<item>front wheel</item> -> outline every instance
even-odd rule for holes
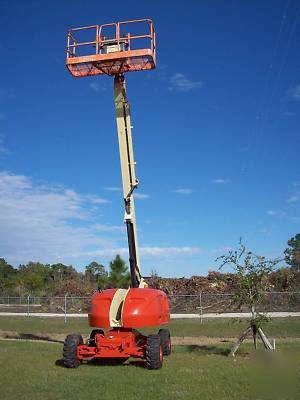
[[[171,354],[171,344],[170,333],[168,329],[160,329],[158,335],[160,336],[163,353],[164,356],[167,356]]]
[[[146,350],[146,365],[148,369],[159,369],[162,367],[163,361],[163,350],[160,337],[159,335],[150,335],[147,337]]]
[[[64,344],[63,351],[63,362],[66,368],[76,368],[80,365],[80,361],[77,357],[77,347],[82,344],[83,344],[83,339],[81,335],[75,334],[71,334],[66,337]]]

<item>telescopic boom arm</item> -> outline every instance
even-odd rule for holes
[[[123,74],[115,75],[114,82],[114,98],[116,113],[119,147],[121,167],[125,210],[125,215],[124,219],[127,229],[131,283],[131,287],[135,288],[147,286],[142,278],[139,266],[139,260],[135,214],[133,191],[138,187],[138,180],[135,174],[135,165],[132,138],[131,130],[130,111],[130,106],[127,100],[126,91],[125,78]]]

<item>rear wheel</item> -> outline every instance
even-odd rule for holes
[[[159,335],[150,335],[147,337],[146,350],[146,364],[147,368],[152,369],[159,369],[162,367],[163,359],[163,350],[160,337]]]
[[[162,348],[163,350],[163,355],[166,356],[170,355],[171,351],[171,344],[170,333],[168,329],[160,329],[158,335],[160,336]]]
[[[77,357],[77,347],[82,344],[83,344],[83,339],[81,335],[75,334],[71,334],[66,337],[64,344],[63,351],[63,361],[64,365],[68,368],[76,368],[80,365],[80,361]]]

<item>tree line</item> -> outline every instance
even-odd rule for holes
[[[51,296],[74,295],[85,296],[91,294],[94,290],[117,287],[128,288],[130,280],[130,275],[125,261],[118,255],[106,267],[98,262],[93,261],[85,267],[83,272],[79,272],[71,265],[65,265],[61,263],[53,264],[43,264],[39,262],[30,262],[15,267],[9,264],[4,258],[0,258],[0,295],[23,296],[30,294],[44,296]],[[207,276],[196,276],[189,278],[159,278],[155,272],[147,280],[149,286],[159,288],[171,294],[192,294],[197,291],[213,291],[232,292],[236,287],[237,277],[235,273],[224,273],[216,271],[210,271]],[[284,252],[283,259],[286,265],[271,272],[268,276],[268,284],[269,290],[283,291],[300,290],[300,233],[288,241],[288,246]]]
[[[124,260],[118,254],[109,264],[108,269],[95,261],[84,267],[84,272],[79,272],[71,265],[64,265],[63,263],[51,264],[43,264],[39,262],[30,262],[20,265],[16,268],[6,262],[5,258],[0,258],[0,295],[6,295],[23,296],[28,294],[32,294],[44,296],[59,296],[67,294],[80,295],[86,295],[93,292],[97,288],[101,289],[117,287],[128,287],[130,280],[130,275]]]

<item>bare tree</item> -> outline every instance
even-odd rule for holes
[[[224,268],[225,265],[231,265],[233,268],[237,277],[236,290],[231,303],[236,309],[240,310],[246,308],[251,311],[251,316],[249,320],[249,325],[232,348],[230,355],[234,356],[239,347],[249,334],[252,333],[255,350],[257,346],[256,338],[258,333],[266,349],[274,349],[262,330],[262,323],[270,320],[266,314],[257,311],[257,307],[266,301],[266,293],[269,288],[269,274],[273,271],[275,266],[282,260],[278,258],[269,260],[262,256],[257,255],[247,250],[240,239],[238,250],[231,250],[226,254],[218,257],[216,261],[221,262],[220,269]]]

